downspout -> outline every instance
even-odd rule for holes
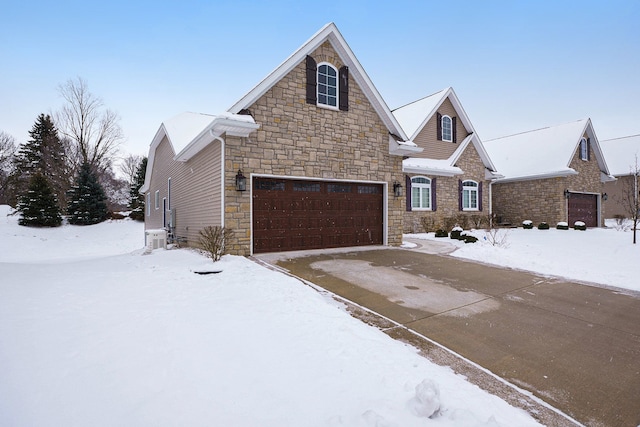
[[[211,133],[214,139],[220,141],[221,145],[221,206],[221,211],[220,215],[221,215],[220,221],[221,227],[225,227],[225,142],[223,138],[214,134],[212,129]]]
[[[492,187],[495,181],[493,178],[489,183],[489,223],[490,221],[489,228],[492,229],[493,227],[493,216],[492,195]]]

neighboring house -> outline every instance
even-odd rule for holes
[[[265,252],[378,244],[401,245],[404,199],[394,192],[394,184],[403,181],[402,157],[421,151],[407,137],[335,25],[331,23],[325,26],[227,111],[215,116],[191,113],[184,113],[162,124],[151,144],[145,182],[141,190],[147,197],[145,229],[167,228],[173,236],[190,245],[197,245],[199,231],[207,226],[222,226],[234,232],[228,247],[230,253],[241,255]]]
[[[617,215],[629,218],[630,214],[629,197],[633,197],[633,194],[638,192],[640,185],[634,183],[634,177],[640,170],[640,135],[630,136],[600,141],[601,146],[611,174],[617,178],[615,181],[605,182],[603,191],[608,195],[605,205],[604,214],[605,218],[613,218]]]
[[[489,183],[499,177],[493,164],[453,89],[448,88],[394,110],[392,112],[405,131],[410,140],[424,151],[412,154],[403,160],[403,171],[405,175],[406,198],[405,203],[404,232],[424,232],[423,221],[435,228],[444,227],[445,219],[462,215],[488,218],[491,208],[490,204]]]
[[[525,220],[531,220],[536,224],[546,222],[553,226],[560,222],[568,222],[571,227],[577,221],[583,221],[589,227],[602,226],[602,203],[603,183],[612,179],[590,119],[585,119],[561,125],[535,130],[483,142],[498,171],[505,176],[492,184],[493,206],[494,212],[499,222],[519,225]]]

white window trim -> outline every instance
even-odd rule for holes
[[[155,210],[161,209],[160,208],[160,199],[159,190],[156,190],[155,193]]]
[[[463,183],[462,192],[463,190],[462,199],[463,211],[479,211],[479,183],[473,180],[464,180]],[[464,198],[464,194],[465,190],[470,192],[473,191],[476,193],[476,206],[474,207],[469,207],[465,208],[464,205],[465,200]],[[472,182],[476,184],[476,186],[475,187],[471,186],[466,186],[465,183],[467,182]],[[469,197],[469,204],[471,204],[471,197]]]
[[[171,177],[168,177],[167,184],[167,209],[170,210],[171,208]]]
[[[588,146],[587,139],[583,137],[580,141],[579,148],[581,161],[582,160],[587,162],[589,157],[588,154],[589,147]],[[583,146],[584,148],[584,154],[583,151]]]
[[[453,142],[453,121],[451,117],[447,115],[442,115],[441,120],[442,137],[442,141],[447,142]],[[444,123],[445,118],[449,119],[450,127],[450,138],[448,139],[445,138]]]
[[[415,176],[411,178],[411,192],[412,190],[411,199],[411,211],[432,211],[432,188],[431,183],[432,185],[432,179],[425,176]],[[413,202],[414,204],[414,197],[413,192],[414,186],[415,184],[415,188],[429,188],[429,196],[427,201],[428,207],[414,207]],[[414,183],[413,179],[422,178],[428,180],[429,182],[428,184],[424,183]],[[420,195],[420,200],[422,203],[422,198]]]
[[[316,73],[316,105],[319,107],[337,111],[339,111],[340,102],[339,95],[340,87],[339,74],[339,70],[332,64],[328,62],[322,62],[317,64]],[[336,106],[320,103],[320,99],[319,86],[320,88],[319,75],[321,65],[326,65],[333,69],[336,73]]]
[[[151,215],[151,194],[152,193],[148,192],[146,194],[146,204],[145,208],[146,212],[146,215],[149,216]]]

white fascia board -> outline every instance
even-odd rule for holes
[[[414,154],[422,152],[423,148],[419,147],[411,141],[398,142],[393,136],[389,135],[389,154],[399,156],[410,156]]]
[[[553,178],[560,177],[565,177],[569,176],[578,175],[578,172],[570,168],[565,170],[559,171],[549,172],[541,174],[501,178],[494,181],[497,183],[503,183],[534,180]]]

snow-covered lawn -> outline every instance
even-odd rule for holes
[[[264,268],[243,257],[226,256],[219,263],[222,273],[202,276],[190,271],[208,261],[192,250],[158,250],[142,256],[143,233],[141,224],[130,221],[115,221],[87,227],[67,226],[51,230],[19,227],[15,217],[6,217],[7,207],[0,208],[0,426],[334,426],[525,426],[538,425],[529,415],[488,394],[446,368],[436,366],[418,355],[416,350],[351,317],[339,305],[292,278]],[[440,409],[433,419],[423,418],[439,403]]]
[[[584,231],[551,229],[547,230],[529,229],[500,229],[496,238],[488,232],[478,230],[470,232],[479,239],[477,243],[469,244],[447,238],[435,238],[434,233],[408,234],[404,237],[449,242],[459,247],[451,256],[502,266],[530,271],[545,275],[559,276],[580,281],[584,281],[633,290],[640,291],[640,244],[632,245],[632,231],[618,231],[612,228],[588,229]],[[500,245],[491,242],[502,241]]]

